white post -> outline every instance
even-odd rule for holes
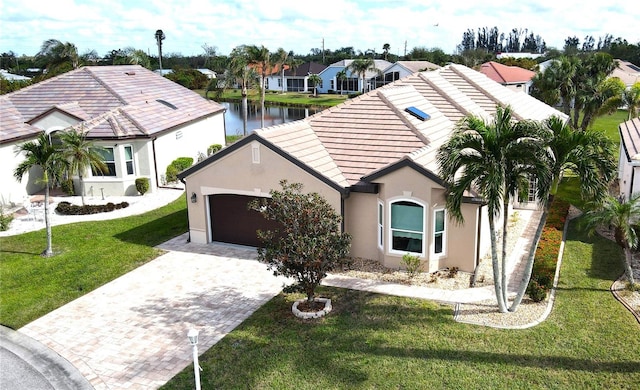
[[[200,381],[200,371],[201,369],[199,365],[198,358],[198,350],[197,348],[199,331],[193,328],[188,331],[188,337],[189,341],[192,346],[194,366],[194,370],[196,390],[201,390]]]
[[[194,370],[195,380],[196,390],[201,390],[200,379],[200,368],[198,358],[198,351],[197,344],[193,344],[193,350]]]

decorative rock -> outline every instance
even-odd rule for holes
[[[295,316],[299,318],[306,319],[320,318],[331,312],[332,308],[331,300],[327,298],[314,298],[314,301],[317,302],[324,303],[324,309],[319,311],[313,312],[303,312],[298,309],[298,305],[306,300],[305,298],[295,301],[292,307],[292,311]]]

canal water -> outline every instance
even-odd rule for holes
[[[237,103],[221,102],[220,104],[226,108],[225,117],[226,131],[227,135],[237,135],[250,134],[252,131],[261,127],[261,120],[260,105],[248,104],[246,126],[244,122],[242,112],[242,103]],[[267,127],[305,118],[320,111],[319,109],[295,107],[265,106],[265,115],[264,126]]]

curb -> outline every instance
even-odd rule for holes
[[[617,284],[622,282],[622,281],[625,276],[624,272],[615,282],[611,285],[610,290],[614,297],[627,309],[628,309],[638,322],[640,325],[640,313],[634,310],[634,308],[630,306],[630,305],[623,297],[619,295],[618,290],[616,287]]]

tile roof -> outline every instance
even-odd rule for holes
[[[398,61],[395,63],[403,67],[413,73],[428,70],[433,70],[441,68],[439,65],[432,63],[428,61],[421,61],[415,60],[417,61]]]
[[[489,119],[495,114],[496,105],[511,106],[515,118],[541,120],[553,115],[567,116],[528,95],[513,91],[462,65],[450,65],[434,71],[416,73],[302,120],[264,129],[256,130],[256,134],[344,188],[358,183],[365,177],[404,160],[409,159],[437,176],[436,151],[446,141],[459,120],[470,114]],[[430,115],[430,119],[422,121],[404,111],[411,105]]]
[[[501,84],[505,84],[524,83],[530,81],[535,76],[535,72],[516,66],[509,66],[492,61],[480,65],[480,73],[482,73],[491,79]]]
[[[52,110],[57,110],[73,116],[82,122],[76,126],[94,130],[89,133],[89,137],[115,137],[150,136],[199,119],[223,112],[225,107],[203,98],[198,94],[185,88],[138,65],[122,65],[120,66],[99,66],[83,67],[5,95],[0,96],[0,143],[38,133],[43,130],[30,124]]]
[[[613,77],[617,77],[621,79],[625,84],[625,85],[630,86],[637,82],[640,82],[640,67],[639,67],[628,61],[620,60],[618,58],[618,66],[614,70],[611,75]]]
[[[619,125],[619,130],[626,155],[628,161],[634,160],[635,161],[640,161],[640,118],[634,118]]]
[[[325,65],[313,62],[306,62],[295,68],[294,72],[290,69],[286,69],[284,73],[285,76],[290,77],[294,76],[297,77],[303,77],[309,74],[318,74],[328,67]]]

